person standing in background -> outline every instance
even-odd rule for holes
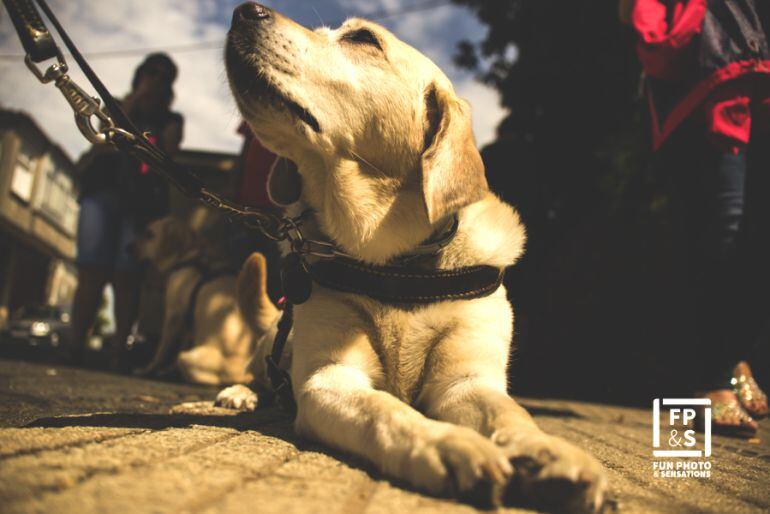
[[[110,368],[116,371],[123,370],[128,366],[123,359],[126,341],[137,318],[143,276],[142,267],[129,251],[128,246],[150,221],[168,215],[169,193],[167,182],[149,170],[147,165],[117,150],[110,144],[94,145],[77,163],[80,174],[80,210],[78,222],[76,263],[78,272],[78,286],[74,298],[71,330],[67,347],[70,361],[77,364],[81,362],[88,335],[92,328],[102,299],[105,286],[109,283],[113,285],[116,332],[110,358]],[[183,117],[169,109],[173,99],[172,85],[177,75],[177,67],[166,54],[155,53],[147,56],[135,71],[130,92],[121,102],[121,107],[140,131],[149,133],[150,140],[171,156],[178,150],[183,134]]]
[[[770,22],[770,3],[765,0],[620,0],[620,19],[632,25],[638,36],[637,52],[645,72],[645,87],[651,116],[654,162],[678,184],[684,203],[697,315],[696,338],[697,361],[691,363],[703,372],[694,390],[711,401],[714,431],[752,437],[759,428],[755,420],[768,414],[767,397],[757,384],[746,360],[754,344],[767,344],[770,309],[768,302],[770,247],[770,209],[766,200],[770,190],[770,52],[767,35]]]

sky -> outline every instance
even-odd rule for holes
[[[494,139],[496,127],[506,112],[500,107],[498,93],[475,80],[472,74],[453,65],[452,58],[458,41],[465,39],[476,42],[483,39],[487,30],[468,9],[435,0],[272,0],[264,3],[310,28],[325,25],[335,27],[349,16],[373,17],[387,13],[400,13],[377,20],[399,37],[424,53],[440,66],[453,82],[458,94],[470,102],[473,110],[474,131],[480,147]],[[136,49],[165,50],[171,45],[205,42],[224,42],[233,10],[241,1],[219,0],[49,0],[49,4],[75,43],[88,58],[90,52]],[[228,89],[222,56],[222,46],[215,43],[215,47],[191,52],[169,52],[179,67],[179,75],[175,86],[176,98],[173,108],[185,116],[185,134],[182,147],[188,149],[230,152],[237,152],[242,140],[235,132],[240,119]],[[5,10],[0,8],[0,104],[3,108],[27,111],[53,140],[75,159],[88,145],[75,126],[69,106],[54,86],[38,83],[21,60],[4,57],[24,53]],[[92,67],[115,96],[120,97],[127,94],[135,67],[141,62],[143,54],[117,57],[88,59]],[[71,77],[88,91],[92,90],[74,62],[70,57]],[[432,8],[415,9],[425,3]]]

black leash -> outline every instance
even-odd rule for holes
[[[279,321],[276,334],[270,354],[265,358],[268,377],[275,393],[279,405],[293,418],[296,414],[297,408],[292,386],[290,374],[286,369],[280,367],[280,363],[284,349],[293,325],[293,304],[287,300],[284,305],[282,314]]]

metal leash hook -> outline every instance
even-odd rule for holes
[[[101,106],[100,99],[91,96],[79,86],[67,75],[68,66],[62,54],[57,47],[56,54],[57,62],[51,65],[43,72],[38,68],[29,55],[25,56],[25,63],[42,84],[53,83],[61,92],[73,110],[76,123],[80,131],[91,143],[100,144],[110,142],[109,132],[116,128],[114,122]],[[95,129],[91,121],[94,116],[102,123],[102,130]]]
[[[75,112],[75,120],[78,127],[81,132],[90,142],[95,144],[104,143],[111,141],[109,133],[116,128],[114,123],[110,116],[104,111],[98,98],[90,96],[66,75],[56,81],[56,85],[68,101]],[[100,121],[103,127],[101,131],[95,129],[91,122],[94,116]]]

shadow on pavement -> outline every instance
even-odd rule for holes
[[[291,419],[278,409],[265,409],[264,413],[257,411],[253,413],[223,414],[174,414],[132,413],[100,413],[80,415],[49,417],[40,418],[26,425],[27,428],[98,427],[107,428],[143,428],[151,430],[162,430],[170,428],[188,428],[196,425],[235,429],[240,431],[249,430],[256,430],[267,435],[276,435],[293,443],[296,439],[292,432]],[[282,431],[276,430],[276,434],[265,433],[264,429],[269,427],[280,427],[286,429]]]
[[[534,405],[526,401],[518,401],[532,416],[540,417],[586,419],[585,416],[571,409],[565,408],[560,408],[548,407],[540,405]]]
[[[135,428],[159,431],[174,428],[192,428],[196,426],[204,426],[257,432],[265,436],[277,438],[292,444],[301,452],[309,451],[323,454],[367,474],[372,480],[388,482],[391,486],[422,495],[407,483],[383,476],[366,460],[325,447],[297,436],[293,431],[291,418],[277,407],[270,407],[249,413],[227,414],[191,414],[101,413],[40,418],[26,425],[25,428],[55,428],[78,427],[119,428]],[[442,498],[446,500],[461,502],[486,511],[494,509],[503,502],[508,505],[523,508],[537,508],[538,505],[527,502],[524,498],[508,492],[504,500],[505,491],[498,486],[491,487],[487,484],[482,484],[469,492],[455,498]],[[540,415],[560,417],[582,417],[568,410],[541,408],[534,408]],[[615,512],[612,505],[613,501],[608,499],[608,508],[603,512]]]

